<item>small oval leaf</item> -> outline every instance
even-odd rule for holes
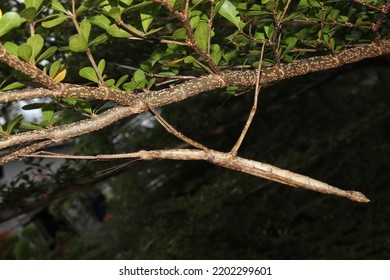
[[[198,45],[202,50],[207,50],[209,31],[209,27],[207,23],[205,22],[200,22],[197,27],[194,33],[195,40]]]
[[[46,104],[46,105],[42,107],[42,113],[44,120],[48,121],[50,123],[54,116],[54,106],[51,104]]]
[[[79,74],[80,76],[96,83],[100,82],[99,81],[97,76],[93,68],[91,67],[85,67],[81,69],[80,68]]]
[[[69,43],[70,50],[74,52],[85,52],[88,48],[88,43],[85,37],[81,34],[76,34],[70,38]]]
[[[22,23],[26,20],[22,18],[21,18],[19,14],[15,12],[8,12],[4,14],[3,14],[1,18],[0,19],[0,37],[4,35],[14,28],[18,28],[20,25]]]
[[[23,115],[20,114],[20,115],[15,116],[8,124],[6,130],[7,133],[10,134],[11,134],[14,129],[15,128],[16,128],[23,119]]]
[[[31,58],[33,59],[39,54],[42,49],[44,44],[44,40],[42,36],[38,34],[36,34],[27,39],[27,43],[30,47],[31,45],[32,51]]]
[[[18,56],[25,61],[29,61],[31,57],[32,53],[32,47],[30,45],[24,44],[18,47]]]
[[[68,19],[68,17],[64,15],[59,15],[55,18],[50,20],[44,21],[42,23],[42,27],[47,28],[51,28],[56,26],[62,23],[66,20]]]
[[[41,61],[50,57],[57,51],[57,47],[53,46],[50,47],[37,58],[37,62]]]
[[[225,18],[235,25],[236,25],[237,28],[240,29],[243,27],[244,23],[243,23],[238,15],[238,12],[235,5],[230,2],[229,0],[225,0],[219,10],[218,13]]]
[[[55,80],[53,81],[60,82],[65,78],[67,73],[66,69],[64,69],[58,73],[53,79]]]

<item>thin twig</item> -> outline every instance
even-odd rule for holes
[[[30,154],[46,146],[53,143],[53,141],[51,140],[43,140],[45,141],[41,141],[30,144],[28,144],[22,147],[8,153],[0,157],[0,166],[6,163],[25,156],[26,155]]]
[[[256,113],[258,103],[258,99],[261,88],[260,82],[262,65],[265,46],[264,42],[261,49],[261,53],[259,61],[259,65],[257,71],[256,84],[254,98],[253,106],[252,107],[249,115],[244,127],[237,141],[231,150],[230,154],[231,153],[233,157],[237,155],[237,152],[240,147],[245,136],[246,135]]]
[[[202,50],[196,42],[192,28],[190,23],[189,12],[189,0],[186,0],[185,7],[184,11],[179,11],[174,9],[174,7],[165,0],[153,0],[154,2],[159,3],[163,6],[170,12],[176,16],[182,23],[186,31],[187,35],[187,44],[202,58],[206,61],[209,66],[209,68],[203,64],[199,62],[197,63],[207,71],[211,73],[218,74],[221,72],[217,65],[213,61],[211,56],[206,51]]]
[[[85,52],[91,64],[94,69],[99,81],[98,83],[99,87],[105,87],[104,79],[103,78],[93,57],[91,52],[89,48],[87,48],[87,49]],[[77,20],[76,10],[75,5],[75,0],[72,0],[72,12],[70,17],[78,33],[79,34],[83,35],[80,28],[79,24]]]
[[[366,7],[370,8],[371,9],[377,10],[378,11],[382,11],[382,7],[380,6],[376,6],[366,2],[362,0],[353,0],[354,2]]]
[[[280,1],[278,0],[276,0],[275,3],[274,10],[273,8],[272,13],[274,21],[275,29],[273,34],[269,41],[269,44],[272,48],[274,54],[275,60],[277,66],[280,67],[280,58],[278,52],[278,45],[280,45],[280,43],[276,42],[277,38],[280,38],[279,35],[281,27],[281,25],[277,18],[277,12],[279,5]]]
[[[186,136],[178,131],[163,118],[157,111],[146,102],[142,97],[137,95],[144,103],[152,114],[161,125],[170,133],[192,146],[207,152],[208,148],[192,139]]]
[[[210,57],[211,51],[211,33],[213,25],[213,17],[215,6],[215,0],[210,0],[210,16],[208,22],[208,38],[207,49],[207,53]]]
[[[281,17],[279,21],[280,23],[283,22],[285,16],[291,2],[291,0],[288,0],[286,5],[283,10]]]
[[[249,174],[293,187],[299,187],[326,194],[334,195],[347,198],[354,201],[366,203],[370,201],[365,195],[357,191],[343,190],[303,175],[286,170],[264,163],[239,157],[232,158],[230,153],[225,153],[213,150],[183,149],[172,149],[168,150],[154,150],[148,151],[142,150],[134,153],[87,156],[78,156],[62,154],[55,154],[44,152],[23,155],[27,157],[56,158],[94,160],[103,160],[122,159],[137,158],[145,160],[160,159],[185,160],[204,160],[225,168]]]
[[[120,26],[128,32],[132,34],[138,38],[143,40],[148,38],[143,33],[135,29],[132,29],[127,26],[123,21],[123,20],[119,18],[116,21]]]

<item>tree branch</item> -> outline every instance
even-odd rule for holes
[[[56,90],[60,88],[60,83],[55,81],[36,66],[25,62],[16,57],[8,52],[0,42],[0,61],[3,62],[15,70],[20,72],[41,84],[50,89]]]
[[[179,11],[175,10],[173,6],[169,4],[166,0],[154,0],[154,2],[159,3],[166,8],[169,12],[173,14],[182,22],[187,34],[188,44],[197,54],[205,60],[210,67],[213,73],[218,74],[221,72],[217,65],[213,61],[210,54],[199,47],[195,40],[194,34],[192,28],[190,24],[189,11],[189,0],[186,0],[184,12]]]
[[[251,109],[250,113],[243,129],[236,143],[231,150],[231,155],[236,156],[239,149],[251,124],[256,113],[258,103],[258,99],[261,88],[260,82],[262,66],[263,58],[264,53],[265,43],[263,43],[260,56],[258,69],[257,71],[256,84],[254,98],[253,105]]]
[[[147,151],[143,150],[133,153],[90,156],[77,156],[62,154],[57,154],[42,152],[24,156],[29,157],[59,158],[76,159],[101,160],[123,159],[132,158],[139,158],[144,160],[161,159],[184,160],[204,160],[222,167],[242,172],[284,184],[293,187],[303,188],[322,193],[335,195],[347,198],[354,201],[367,203],[370,200],[364,195],[357,191],[343,190],[306,176],[276,167],[272,165],[260,162],[239,157],[234,157],[229,153],[225,153],[209,149],[207,151],[191,149],[173,149],[169,150],[155,150]]]
[[[390,40],[384,40],[377,43],[359,45],[342,51],[336,55],[331,55],[319,56],[301,60],[294,61],[288,64],[281,65],[281,67],[275,66],[262,69],[260,84],[271,83],[285,79],[306,74],[340,67],[346,64],[354,63],[364,59],[390,54]],[[222,72],[218,75],[212,74],[189,80],[173,87],[155,91],[151,91],[142,95],[149,105],[157,107],[184,100],[192,96],[200,93],[230,86],[256,86],[257,70],[248,70],[246,71],[226,71]],[[55,82],[55,89],[50,91],[41,89],[18,90],[0,93],[0,103],[6,103],[23,99],[42,97],[70,97],[89,98],[114,101],[123,105],[135,105],[133,104],[141,101],[129,93],[107,88],[100,88]],[[25,74],[25,64],[30,65],[21,61],[16,57],[11,55],[0,44],[0,60],[19,71]],[[3,59],[6,55],[7,59]]]
[[[6,138],[0,140],[0,149],[2,149],[25,143],[48,139],[54,142],[60,142],[70,138],[101,129],[117,121],[134,113],[133,108],[127,107],[116,107],[94,117],[69,124],[42,130],[37,130],[11,135]],[[144,111],[146,110],[145,105],[141,105],[144,106]]]
[[[52,97],[70,97],[93,98],[116,101],[130,107],[117,107],[92,118],[71,124],[48,129],[16,134],[0,140],[0,149],[2,149],[23,143],[45,139],[49,139],[55,142],[63,141],[70,138],[101,129],[127,116],[149,110],[136,95],[105,88],[96,88],[66,84],[55,83],[55,87],[60,89],[51,90]],[[284,65],[265,68],[261,71],[260,84],[275,82],[284,79],[305,74],[339,67],[343,65],[356,62],[365,59],[390,53],[390,39],[379,42],[358,46],[342,51],[337,55],[326,55],[297,61]],[[145,93],[141,96],[149,106],[154,108],[181,101],[200,93],[230,86],[256,86],[257,70],[248,71],[229,71],[223,72],[219,75],[212,74],[187,81],[170,88]],[[0,44],[0,60],[17,69],[23,69],[24,62],[6,52]],[[21,95],[26,96],[27,92],[12,91],[0,94],[0,101],[20,100]],[[50,96],[49,91],[45,90],[35,90],[36,93],[43,92],[46,96]]]

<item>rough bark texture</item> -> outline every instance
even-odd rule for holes
[[[30,89],[0,93],[0,102],[4,103],[24,99],[40,97],[69,97],[90,98],[115,101],[127,107],[119,106],[92,118],[67,125],[51,128],[46,130],[21,133],[0,140],[0,149],[2,149],[27,142],[48,139],[56,142],[101,129],[127,116],[148,110],[145,102],[151,107],[157,107],[184,100],[200,93],[230,86],[254,86],[256,82],[256,70],[244,71],[229,71],[223,72],[219,75],[207,75],[184,82],[173,87],[141,94],[138,96],[134,94],[111,89],[83,86],[63,83],[59,84],[53,81],[42,72],[37,75],[37,71],[32,71],[30,64],[26,64],[10,54],[0,45],[0,60],[12,67],[33,78],[41,77],[37,80],[51,89]],[[297,76],[338,67],[365,59],[390,53],[390,40],[385,40],[378,43],[374,43],[358,46],[342,51],[336,56],[330,55],[322,56],[295,61],[280,67],[274,66],[263,69],[260,82],[262,84],[274,82]]]

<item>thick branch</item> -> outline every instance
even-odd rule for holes
[[[269,67],[262,70],[260,84],[270,83],[293,77],[307,74],[313,72],[336,68],[365,59],[383,55],[390,54],[390,40],[384,40],[376,43],[361,45],[342,51],[337,55],[331,55],[321,56],[295,61],[285,65]],[[204,76],[187,81],[173,87],[149,92],[143,96],[150,106],[155,107],[163,106],[171,103],[181,101],[197,94],[233,85],[238,86],[252,86],[256,85],[257,70],[249,70],[247,71],[225,71],[218,75],[213,74]],[[129,105],[133,106],[141,101],[130,93],[122,92],[114,89],[90,87],[86,86],[67,84],[60,84],[62,88],[58,85],[56,90],[31,90],[4,92],[0,94],[0,103],[5,103],[29,98],[44,97],[68,97],[91,98],[103,100],[110,100],[125,105]],[[12,65],[21,61],[17,58],[13,57],[16,61],[12,61]]]
[[[60,142],[70,138],[101,129],[135,112],[132,107],[116,107],[105,112],[97,116],[77,122],[71,124],[65,125],[43,130],[38,130],[11,135],[6,138],[0,140],[0,149],[2,149],[24,143],[41,140],[48,139],[54,142]],[[147,109],[143,108],[138,108],[138,112],[143,111]]]
[[[41,84],[50,89],[58,89],[61,85],[55,81],[49,76],[47,75],[41,70],[34,65],[25,62],[16,57],[11,54],[5,49],[0,42],[0,61],[3,62],[12,68],[20,72]]]
[[[0,166],[10,161],[12,161],[16,159],[21,157],[26,154],[32,153],[44,147],[53,143],[51,140],[47,140],[35,143],[25,146],[1,156],[0,159]]]
[[[0,149],[2,149],[26,142],[48,139],[58,142],[93,131],[101,129],[129,115],[139,113],[147,110],[146,106],[136,95],[105,88],[94,88],[74,85],[60,84],[63,90],[53,90],[53,97],[68,96],[88,98],[95,98],[120,102],[132,106],[126,107],[117,107],[91,119],[85,120],[68,125],[56,127],[46,130],[28,132],[10,136],[0,140]],[[385,40],[377,44],[375,43],[359,46],[342,51],[336,56],[329,55],[311,58],[304,60],[295,61],[280,67],[270,67],[262,70],[261,75],[260,84],[275,82],[280,80],[313,72],[339,67],[345,64],[353,63],[360,60],[390,53],[390,40]],[[176,86],[157,91],[153,91],[142,95],[142,99],[146,101],[149,106],[154,108],[176,102],[184,100],[199,93],[225,87],[229,85],[244,86],[252,86],[256,84],[257,70],[249,71],[230,71],[224,72],[219,75],[209,75],[187,81]],[[10,102],[14,93],[19,91],[7,92],[0,94],[0,101],[5,101]],[[49,91],[41,91],[47,93]]]

